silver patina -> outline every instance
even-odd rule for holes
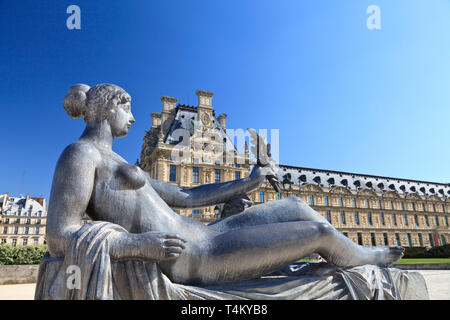
[[[273,162],[255,165],[249,177],[228,182],[209,184],[187,189],[153,179],[139,167],[128,163],[112,150],[114,139],[126,136],[135,120],[131,112],[131,98],[122,88],[111,84],[101,84],[91,87],[79,84],[71,87],[63,103],[65,109],[72,118],[85,118],[86,128],[78,140],[71,144],[62,152],[55,170],[49,202],[47,223],[48,261],[62,260],[71,253],[77,255],[80,234],[82,218],[85,213],[93,220],[106,222],[114,227],[104,234],[107,239],[107,246],[100,252],[114,262],[136,262],[154,264],[171,283],[189,286],[211,286],[254,279],[275,271],[303,257],[316,253],[324,257],[329,264],[339,267],[353,267],[365,265],[388,267],[403,255],[403,248],[386,246],[370,247],[359,246],[336,230],[330,223],[297,196],[248,207],[243,211],[207,225],[176,213],[171,207],[194,208],[235,201],[260,186],[266,178],[276,176]],[[36,298],[46,298],[50,284],[44,277],[49,268],[42,266]]]

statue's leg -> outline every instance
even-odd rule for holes
[[[329,222],[317,212],[310,207],[300,198],[296,196],[291,196],[281,200],[272,201],[250,207],[241,213],[225,218],[209,225],[212,229],[223,232],[244,227],[251,226],[283,222],[306,221],[314,221],[329,224]]]
[[[355,266],[367,264],[386,266],[391,264],[401,257],[402,249],[395,247],[363,247],[356,244],[341,234],[328,223],[307,221],[255,225],[232,230],[216,235],[195,254],[188,257],[181,255],[172,267],[169,276],[176,282],[191,284],[219,284],[224,282],[237,281],[255,278],[276,270],[303,257],[316,252],[322,255],[328,262],[340,266]]]

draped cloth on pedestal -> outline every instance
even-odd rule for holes
[[[113,299],[172,300],[199,299],[203,300],[240,299],[300,299],[304,300],[317,299],[339,300],[354,299],[428,299],[426,285],[423,277],[418,273],[389,268],[380,268],[371,265],[349,268],[339,268],[325,264],[310,264],[296,270],[294,266],[284,268],[284,276],[272,276],[234,283],[211,286],[191,286],[174,283],[164,275],[157,263],[153,263],[136,260],[115,262],[109,258],[109,235],[115,232],[127,232],[121,226],[107,222],[92,222],[84,225],[74,234],[64,257],[55,258],[46,253],[40,265],[35,295],[35,299],[84,299],[107,300]]]

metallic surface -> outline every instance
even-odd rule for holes
[[[230,216],[207,226],[193,219],[176,214],[170,207],[193,208],[228,202],[258,188],[267,176],[276,176],[271,163],[263,167],[255,165],[249,177],[233,181],[204,185],[190,189],[183,189],[177,186],[153,179],[139,167],[130,165],[112,150],[113,139],[126,136],[134,120],[130,107],[131,98],[124,90],[114,85],[101,84],[91,88],[85,85],[76,85],[71,88],[63,103],[68,114],[73,117],[85,117],[86,128],[80,138],[65,149],[58,160],[54,175],[48,209],[47,236],[50,257],[63,259],[74,236],[80,230],[83,214],[87,213],[93,221],[108,221],[124,230],[108,234],[108,257],[114,261],[138,260],[156,264],[173,283],[194,285],[214,285],[257,278],[263,275],[277,270],[305,256],[318,253],[334,266],[350,267],[370,264],[383,267],[389,266],[403,255],[403,247],[364,247],[357,245],[341,234],[325,219],[296,196],[247,208],[241,213]]]

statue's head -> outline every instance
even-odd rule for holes
[[[111,84],[99,84],[93,87],[83,84],[76,84],[71,87],[63,102],[63,107],[71,118],[83,118],[85,122],[97,122],[108,121],[111,127],[112,133],[114,137],[121,137],[126,135],[131,126],[135,121],[131,111],[131,97],[127,92],[118,86]]]

